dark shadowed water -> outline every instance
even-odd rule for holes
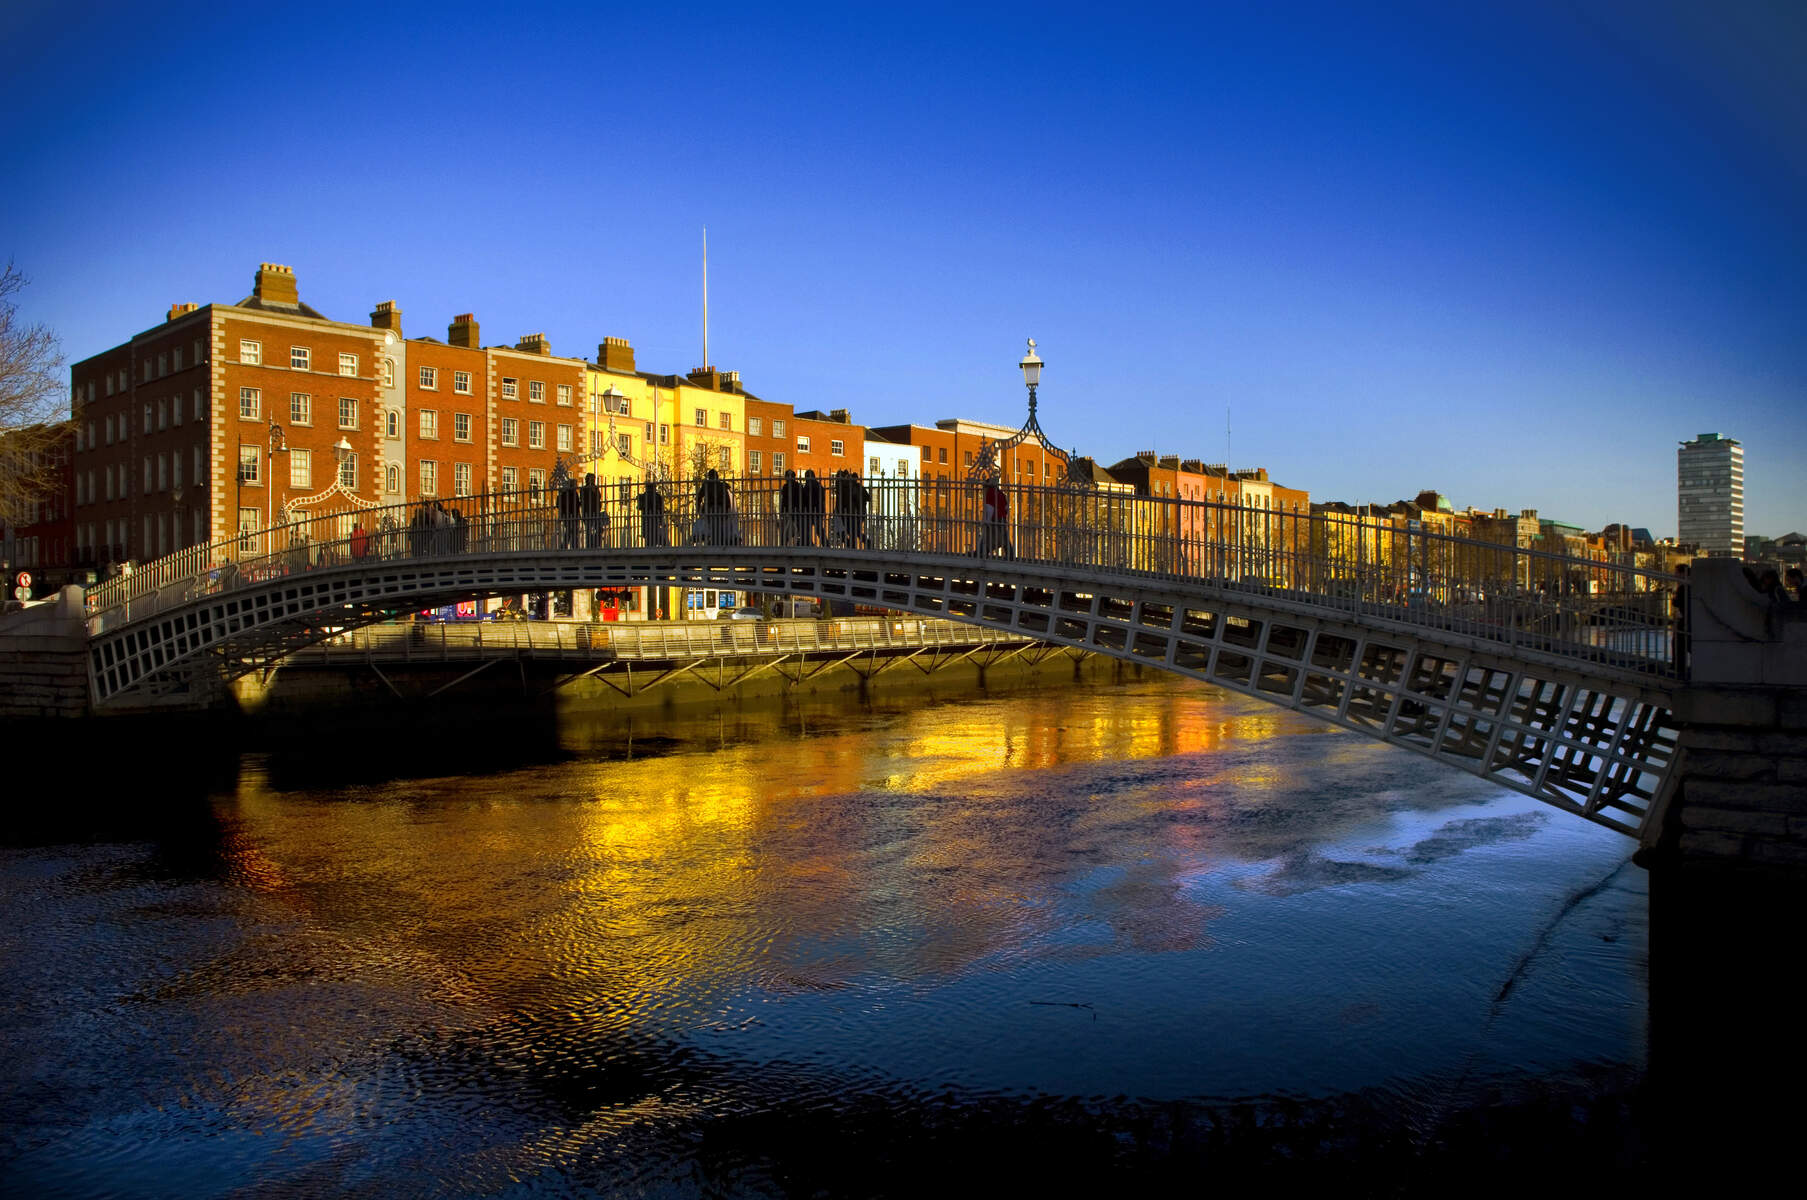
[[[341,735],[335,749],[249,753],[186,796],[86,814],[82,797],[0,849],[0,1171],[10,1192],[35,1195],[784,1195],[957,1192],[981,1182],[1056,1194],[1111,1179],[1190,1188],[1231,1171],[1315,1173],[1349,1191],[1407,1189],[1504,1153],[1581,1155],[1608,1165],[1638,1152],[1629,1095],[1645,1061],[1646,882],[1627,839],[1412,755],[1199,686],[1152,683],[1051,688],[951,701],[902,698],[586,722],[524,739],[499,727]]]

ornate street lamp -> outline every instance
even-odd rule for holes
[[[266,483],[266,531],[271,527],[273,518],[273,499],[276,487],[273,465],[273,455],[278,452],[285,452],[287,448],[283,444],[285,435],[283,430],[272,416],[267,431],[266,469],[268,476]]]
[[[1019,364],[1029,395],[1029,408],[1031,420],[1034,419],[1037,400],[1036,394],[1043,361],[1036,354],[1036,341],[1031,337],[1027,342],[1028,351]]]
[[[970,480],[988,479],[999,474],[1007,453],[1032,437],[1047,456],[1060,459],[1064,465],[1059,484],[1090,484],[1074,477],[1077,456],[1054,445],[1040,425],[1037,410],[1037,390],[1044,361],[1037,355],[1035,339],[1029,338],[1027,352],[1019,363],[1028,392],[1029,405],[1026,423],[1011,437],[982,443],[968,474]]]

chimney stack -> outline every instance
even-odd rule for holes
[[[479,323],[472,313],[456,315],[448,328],[447,343],[452,346],[475,349],[480,348]]]
[[[631,373],[635,371],[634,351],[627,339],[608,337],[598,346],[598,365],[604,369]]]
[[[270,263],[261,263],[254,277],[254,297],[262,303],[287,306],[299,306],[297,282],[292,267]]]
[[[550,356],[549,342],[544,333],[535,333],[522,337],[517,343],[514,349],[531,354]]]
[[[384,301],[378,303],[370,316],[372,327],[393,331],[399,336],[402,331],[401,317],[403,311],[392,301]]]
[[[198,305],[194,303],[177,303],[171,305],[166,320],[172,321],[197,309]]]
[[[720,390],[720,374],[711,366],[694,367],[686,377],[693,385],[714,390]]]
[[[850,424],[850,410],[844,408],[840,409],[831,409],[829,413],[829,420],[845,424]]]

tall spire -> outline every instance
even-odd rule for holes
[[[708,347],[708,293],[707,270],[707,229],[703,226],[702,237],[702,303],[703,365],[706,369],[711,365]]]

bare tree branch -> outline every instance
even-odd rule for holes
[[[35,504],[58,485],[60,442],[71,424],[65,404],[59,339],[46,325],[21,323],[14,297],[30,283],[9,260],[0,276],[0,519],[18,524],[33,517]]]

